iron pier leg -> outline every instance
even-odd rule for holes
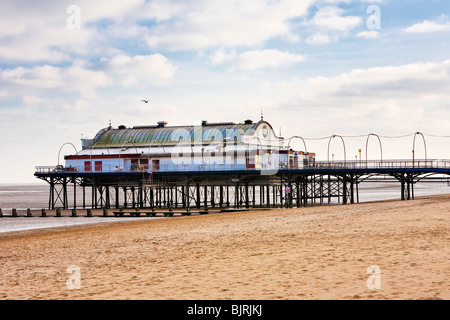
[[[345,174],[343,177],[343,203],[344,205],[347,204],[347,177]]]
[[[263,207],[264,195],[264,188],[261,184],[259,187],[260,199],[260,207]]]
[[[239,208],[239,185],[238,182],[235,186],[235,208]]]
[[[122,187],[124,195],[124,202],[123,207],[126,208],[127,208],[127,189],[126,187]]]
[[[350,177],[351,181],[350,179],[351,188],[350,193],[351,191],[351,204],[354,204],[355,203],[354,198],[354,176],[352,175],[350,175]]]
[[[54,209],[54,178],[50,178],[50,186],[49,203],[49,210],[52,209]]]
[[[200,186],[197,182],[196,186],[197,196],[196,194],[197,198],[196,205],[197,205],[197,209],[200,209]]]
[[[108,185],[104,188],[106,188],[105,193],[106,191],[105,199],[106,197],[105,202],[106,208],[109,209],[110,207],[110,196],[109,187]]]
[[[97,204],[96,205],[97,199],[97,195],[95,183],[92,185],[91,196],[91,208],[96,208]]]
[[[115,186],[115,208],[119,208],[119,190],[118,186]]]
[[[249,208],[249,196],[248,183],[246,180],[245,185],[245,204],[246,208]]]
[[[76,209],[76,178],[73,178],[74,190],[74,201],[73,208]]]
[[[68,184],[67,178],[64,178],[63,181],[63,207],[64,209],[68,209],[68,199],[67,186],[67,182]]]
[[[253,183],[252,189],[253,193],[252,195],[253,203],[253,207],[256,207],[256,187]]]
[[[85,187],[83,184],[83,209],[87,208],[86,207],[86,206],[85,199],[86,201],[85,196]]]

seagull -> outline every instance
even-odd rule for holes
[[[140,100],[143,102],[148,103],[149,100]]]

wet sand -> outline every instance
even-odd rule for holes
[[[237,212],[147,220],[11,232],[0,234],[0,299],[252,299],[450,299],[450,234],[450,195],[425,197],[411,201],[394,201],[262,211]],[[69,290],[67,268],[74,265],[80,269],[80,289]],[[368,278],[377,276],[366,272],[372,265],[380,269],[379,288],[368,289]],[[377,283],[369,281],[369,287]]]

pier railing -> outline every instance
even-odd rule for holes
[[[174,172],[231,171],[242,170],[246,171],[261,170],[285,170],[318,169],[410,169],[419,168],[428,169],[450,169],[450,160],[392,160],[374,161],[354,160],[352,161],[316,161],[292,167],[285,163],[281,164],[277,167],[267,166],[262,166],[254,168],[247,168],[245,164],[219,164],[215,163],[209,164],[187,165],[160,165],[158,169],[153,168],[152,172]],[[36,173],[42,174],[79,172],[84,173],[84,167],[64,167],[60,166],[36,166]],[[112,166],[102,168],[102,173],[127,172],[149,172],[148,166],[127,168],[123,169]],[[91,172],[96,173],[96,171]]]
[[[304,167],[312,168],[347,169],[395,169],[418,168],[423,168],[450,169],[450,160],[385,160],[381,161],[369,160],[370,161],[362,160],[356,160],[352,161],[318,161],[312,164]]]

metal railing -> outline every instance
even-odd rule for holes
[[[151,172],[186,172],[229,171],[245,170],[249,171],[260,170],[290,170],[313,169],[407,169],[415,168],[420,169],[450,169],[450,160],[395,160],[373,161],[365,161],[356,160],[352,161],[314,161],[294,167],[289,167],[288,163],[283,163],[277,166],[263,165],[258,165],[250,168],[243,164],[187,164],[159,165],[159,168],[153,168]],[[71,172],[76,172],[85,173],[84,167],[43,166],[36,166],[36,172],[41,174],[62,172],[66,173]],[[124,168],[118,168],[114,166],[109,167],[103,167],[101,171],[90,170],[89,173],[93,173],[100,172],[104,173],[125,172],[148,172],[148,166]]]
[[[392,169],[421,168],[450,169],[450,160],[387,160],[379,161],[371,160],[367,161],[356,160],[352,161],[317,161],[304,167],[311,168],[344,169]]]

